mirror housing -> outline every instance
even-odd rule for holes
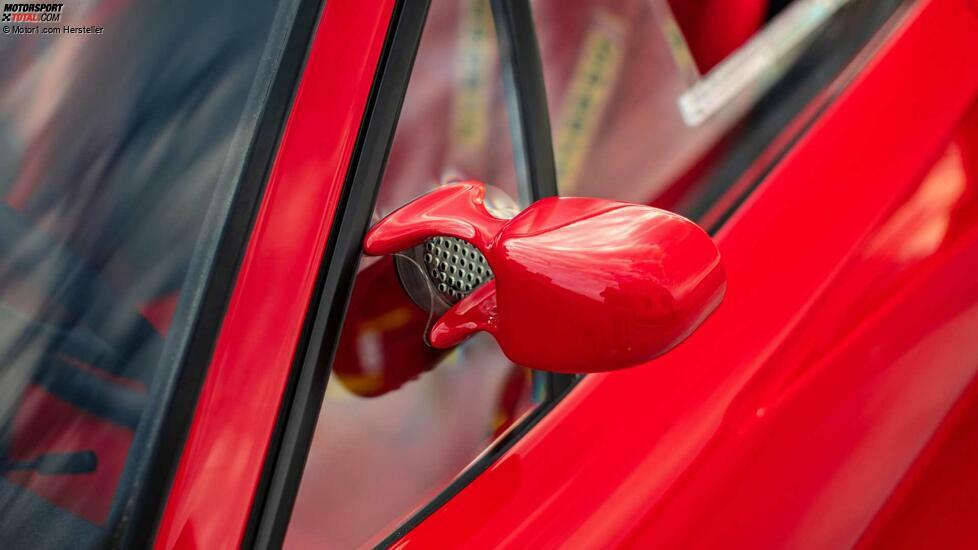
[[[662,354],[680,343],[719,305],[727,285],[718,249],[706,232],[684,217],[653,207],[595,198],[554,197],[540,200],[508,220],[493,217],[485,208],[485,185],[471,181],[445,185],[399,208],[370,229],[363,244],[368,255],[386,255],[409,249],[435,236],[457,237],[473,244],[485,257],[496,277],[457,302],[434,323],[427,336],[432,347],[442,349],[455,346],[479,330],[492,334],[508,358],[517,364],[535,369],[569,373],[601,372],[637,365]]]

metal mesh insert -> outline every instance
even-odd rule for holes
[[[427,273],[440,296],[450,304],[454,304],[470,293],[476,288],[495,277],[485,258],[476,247],[461,239],[450,237],[439,236],[427,240],[424,244],[423,264]]]

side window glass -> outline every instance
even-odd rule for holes
[[[165,443],[176,416],[193,403],[174,404],[196,383],[196,376],[184,376],[197,361],[191,341],[207,341],[220,324],[204,321],[214,289],[230,283],[221,265],[230,254],[228,227],[242,215],[242,198],[258,192],[251,173],[259,163],[250,146],[281,111],[269,97],[298,4],[295,0],[218,2],[86,0],[61,4],[5,3],[0,55],[6,61],[0,69],[0,514],[0,548],[100,548],[140,546],[162,497],[160,465],[175,460],[179,450]],[[61,21],[21,23],[54,6]],[[99,33],[36,34],[68,28],[98,29]],[[196,24],[186,24],[191,11]]]
[[[443,265],[445,289],[435,289],[439,298],[451,302],[454,293],[466,291],[488,276],[472,252],[448,242],[434,243],[415,257],[362,258],[333,368],[285,541],[287,547],[349,547],[378,542],[436,496],[499,436],[544,399],[544,385],[528,370],[509,363],[490,336],[482,333],[450,352],[435,350],[423,342],[432,318],[427,298],[417,298],[418,270],[426,254],[446,254]],[[488,0],[432,1],[374,212],[376,219],[443,183],[474,178],[494,186],[491,202],[504,214],[519,211],[518,197],[527,196],[518,189],[494,21]]]
[[[547,91],[560,193],[564,195],[598,196],[651,204],[690,216],[709,228],[758,181],[805,127],[805,117],[818,115],[818,102],[830,100],[836,79],[899,4],[895,1],[871,2],[860,0],[716,0],[703,2],[686,0],[584,0],[569,11],[560,0],[532,0]]]

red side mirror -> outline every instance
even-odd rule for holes
[[[435,236],[453,236],[473,244],[484,256],[496,277],[457,302],[432,325],[428,339],[435,348],[453,347],[478,330],[494,335],[504,353],[515,363],[536,369],[575,373],[607,371],[642,363],[671,349],[692,332],[719,304],[726,288],[725,278],[718,249],[703,229],[679,215],[646,206],[594,198],[551,198],[540,200],[509,220],[495,218],[484,208],[485,186],[475,181],[446,185],[418,198],[383,219],[368,232],[363,249],[370,255],[389,254],[412,248]]]

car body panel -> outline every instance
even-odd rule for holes
[[[224,321],[155,542],[157,549],[192,548],[233,548],[241,544],[292,364],[356,141],[392,13],[393,0],[364,4],[355,0],[330,0],[324,8],[296,94]]]
[[[925,537],[938,523],[904,521],[897,531],[887,521],[914,509],[913,495],[925,494],[940,501],[939,487],[973,486],[978,472],[965,460],[944,459],[961,481],[923,490],[931,458],[944,456],[934,442],[960,446],[969,432],[956,424],[977,392],[969,390],[978,367],[978,284],[974,276],[978,254],[978,219],[975,214],[975,115],[970,109],[978,91],[973,52],[978,48],[978,17],[965,0],[929,0],[912,5],[872,59],[717,235],[728,276],[727,298],[691,338],[661,358],[638,368],[589,376],[544,419],[482,474],[398,542],[397,547],[429,547],[450,540],[464,547],[522,547],[537,545],[664,547],[831,547],[881,544],[898,535]],[[974,521],[943,535],[952,545],[974,544]]]
[[[586,377],[558,406],[475,480],[397,542],[400,547],[436,547],[448,541],[470,547],[547,545],[602,546],[868,546],[940,540],[943,546],[961,546],[978,538],[976,512],[963,505],[978,485],[973,439],[978,351],[973,335],[978,327],[978,215],[978,115],[972,106],[978,87],[972,52],[978,48],[978,11],[966,0],[925,0],[912,6],[854,82],[833,102],[717,236],[728,277],[727,298],[699,330],[670,353],[642,367]],[[268,185],[156,539],[156,548],[229,548],[242,543],[288,378],[394,3],[332,0],[326,5]]]

